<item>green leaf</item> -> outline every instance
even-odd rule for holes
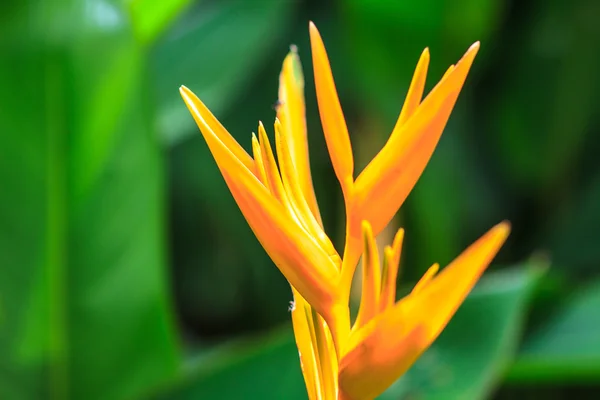
[[[265,62],[273,62],[268,58],[274,46],[279,43],[288,27],[294,2],[288,1],[230,1],[202,4],[175,25],[171,32],[155,47],[152,58],[155,83],[155,91],[160,107],[159,122],[160,132],[166,142],[172,144],[197,131],[186,107],[182,107],[182,101],[177,89],[181,85],[185,85],[195,92],[216,115],[220,114],[235,100],[235,96],[250,83]],[[280,60],[285,56],[285,47],[282,46]]]
[[[180,13],[188,6],[191,0],[172,0],[168,1],[156,0],[133,0],[130,4],[130,12],[135,33],[139,41],[143,43],[149,43],[155,40]]]
[[[486,398],[501,377],[512,358],[519,339],[530,295],[541,274],[541,269],[537,266],[527,266],[522,268],[490,273],[484,277],[464,303],[436,342],[422,356],[410,370],[379,399],[383,400],[400,399],[473,400]]]
[[[64,2],[59,0],[16,4],[0,16],[0,43],[5,55],[0,62],[0,149],[0,181],[2,185],[0,208],[0,399],[131,399],[175,373],[178,357],[166,295],[164,263],[162,159],[152,127],[153,116],[147,100],[143,53],[135,42],[122,9],[109,1]]]
[[[540,326],[526,339],[512,368],[509,377],[512,382],[556,382],[570,383],[574,381],[597,382],[600,376],[600,280],[595,280],[576,291],[552,317]]]
[[[249,399],[276,400],[307,400],[307,395],[300,369],[298,353],[292,333],[287,328],[285,331],[267,335],[257,339],[241,341],[221,347],[202,357],[194,362],[186,379],[170,388],[154,399],[175,400],[218,399],[228,400]]]

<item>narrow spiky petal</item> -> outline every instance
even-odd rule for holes
[[[310,320],[306,317],[311,315],[310,306],[302,296],[292,287],[294,301],[291,308],[292,322],[295,339],[299,353],[301,368],[304,378],[309,400],[317,400],[321,399],[320,392],[321,385],[317,373],[317,368],[316,349],[313,348],[313,343],[311,339],[312,320]]]
[[[436,146],[452,110],[479,47],[477,42],[466,53],[456,66],[440,81],[419,106],[412,116],[393,133],[384,147],[360,174],[355,183],[356,218],[370,220],[375,236],[387,225],[404,201],[422,173]],[[352,232],[356,233],[356,228]]]
[[[420,104],[423,96],[430,57],[429,50],[427,47],[422,53],[414,73],[403,107],[393,131],[393,132],[397,132],[400,128],[414,113]]]
[[[394,238],[392,246],[387,246],[384,250],[384,268],[382,272],[382,280],[380,302],[380,310],[381,312],[390,307],[395,303],[397,279],[404,235],[404,229],[399,229]]]
[[[430,267],[417,283],[410,294],[415,295],[419,293],[433,278],[437,273],[439,270],[439,265],[437,262]]]
[[[239,144],[223,126],[204,104],[185,86],[181,86],[180,92],[187,104],[188,99],[194,99],[194,105],[196,114],[192,113],[194,118],[201,117],[212,130],[218,138],[236,157],[247,169],[254,173],[255,173],[254,161],[250,156]]]
[[[271,145],[263,125],[261,121],[258,128],[259,136],[259,145],[265,171],[265,173],[268,185],[265,185],[270,189],[270,193],[282,204],[288,209],[288,200],[284,190],[282,181],[272,149]]]
[[[321,37],[315,25],[311,22],[309,27],[316,91],[320,116],[327,145],[335,173],[341,185],[346,198],[353,184],[353,176],[354,164],[352,150],[348,131],[337,93],[327,54]]]
[[[364,245],[362,270],[363,268],[362,281],[362,285],[361,300],[358,315],[353,329],[359,329],[379,313],[378,312],[381,278],[380,265],[377,247],[370,224],[366,221],[362,224]]]
[[[265,187],[269,188],[268,181],[264,164],[260,147],[260,144],[255,134],[253,132],[252,137],[252,144],[253,156],[256,168],[257,176],[262,183]]]
[[[339,383],[341,388],[351,399],[373,398],[381,393],[409,368],[416,359],[437,337],[449,321],[505,241],[510,229],[508,223],[501,223],[493,228],[474,243],[440,273],[414,294],[410,294],[358,331],[354,332],[347,345],[348,352],[341,361]]]
[[[277,107],[277,117],[281,122],[282,127],[281,131],[285,141],[290,148],[292,163],[296,172],[302,193],[315,219],[322,226],[321,218],[313,186],[310,167],[305,114],[304,85],[304,79],[301,66],[296,47],[292,46],[290,52],[285,58],[279,78],[279,101]]]
[[[312,309],[312,318],[315,334],[315,342],[318,352],[318,361],[320,368],[321,374],[320,378],[323,396],[324,400],[330,399],[335,400],[337,397],[337,376],[338,372],[337,367],[337,359],[330,332],[323,318]]]
[[[224,178],[235,200],[254,233],[271,258],[287,279],[302,295],[310,303],[321,313],[326,314],[335,300],[338,269],[329,256],[316,244],[315,240],[291,220],[282,204],[274,198],[259,180],[226,145],[214,131],[212,126],[204,118],[205,113],[204,106],[194,94],[182,88],[182,95],[190,111],[194,117]]]
[[[309,233],[319,244],[339,268],[341,267],[341,259],[333,245],[320,224],[314,216],[303,194],[299,180],[294,167],[288,141],[284,140],[281,130],[281,124],[277,119],[274,125],[276,141],[276,147],[284,189],[291,204],[300,219],[302,224]]]

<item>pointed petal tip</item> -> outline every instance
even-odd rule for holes
[[[481,42],[477,41],[476,42],[472,44],[469,48],[466,53],[467,54],[473,53],[475,55],[479,51],[480,47],[480,43]]]
[[[298,53],[298,49],[297,45],[293,44],[291,44],[290,47],[290,51],[291,53],[296,54]]]
[[[502,236],[506,239],[510,233],[511,229],[511,223],[507,220],[505,220],[493,227],[492,230],[495,234]]]
[[[497,225],[492,228],[490,233],[491,233],[495,236],[497,236],[504,242],[510,233],[511,227],[510,222],[505,220],[501,222]]]
[[[313,40],[316,38],[320,38],[320,33],[315,24],[311,21],[309,21],[309,33],[312,40]]]
[[[185,97],[189,96],[190,93],[192,93],[189,88],[188,89],[185,85],[181,85],[179,88],[180,95],[185,98]]]

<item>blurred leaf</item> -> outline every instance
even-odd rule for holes
[[[513,382],[546,382],[559,383],[579,381],[597,382],[600,376],[600,280],[595,280],[576,291],[571,297],[566,300],[564,306],[547,321],[536,329],[525,341],[515,363],[511,369],[509,377]]]
[[[55,1],[29,4],[24,1],[1,15],[0,44],[5,56],[0,63],[0,96],[0,181],[3,185],[0,200],[0,386],[1,399],[130,399],[177,372],[177,355],[167,301],[164,272],[162,165],[159,147],[151,126],[153,116],[148,105],[142,55],[129,29],[126,14],[111,1],[89,0],[84,4]]]
[[[167,1],[159,0],[132,0],[130,4],[130,13],[132,17],[132,22],[135,33],[138,40],[143,43],[149,43],[155,40],[158,35],[187,7],[192,0],[171,0]]]
[[[247,399],[276,400],[306,400],[307,396],[299,364],[298,352],[291,332],[287,329],[282,333],[271,334],[254,341],[244,341],[215,350],[195,362],[197,366],[192,368],[186,380],[179,383],[174,387],[166,391],[155,399],[174,400],[218,399],[228,400]]]
[[[494,79],[498,91],[490,105],[492,137],[502,162],[502,168],[511,184],[526,194],[539,189],[539,201],[544,205],[561,197],[548,195],[549,191],[564,190],[573,182],[571,172],[586,144],[590,126],[597,120],[597,94],[600,89],[600,80],[597,72],[600,67],[600,52],[596,51],[600,45],[600,29],[596,17],[600,12],[600,1],[578,0],[568,3],[561,0],[537,0],[528,8],[532,20],[523,19],[524,23],[511,33],[512,38],[505,40],[510,55],[511,67],[499,70]],[[514,40],[519,40],[519,46],[513,46]]]
[[[161,134],[167,143],[174,143],[197,131],[187,109],[182,106],[182,101],[177,89],[181,85],[185,85],[195,92],[209,107],[214,114],[220,114],[229,106],[241,89],[249,84],[265,61],[288,27],[294,4],[294,1],[224,1],[201,4],[175,25],[173,29],[157,46],[152,57],[156,96],[160,105],[159,124]],[[286,54],[282,51],[281,58]]]
[[[487,274],[473,291],[439,338],[408,372],[382,396],[379,400],[404,399],[469,400],[484,399],[494,387],[512,358],[519,339],[530,295],[542,272],[541,266],[529,265],[524,268],[518,268]]]
[[[555,265],[569,266],[568,273],[575,274],[574,270],[596,272],[600,261],[600,246],[598,246],[598,238],[600,238],[600,184],[600,174],[597,174],[593,179],[572,202],[567,202],[562,212],[558,213],[544,234],[546,238],[542,241],[552,250],[552,257]]]

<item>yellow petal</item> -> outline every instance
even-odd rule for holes
[[[277,200],[286,207],[289,207],[287,197],[283,187],[282,181],[270,143],[262,122],[260,122],[258,128],[260,153],[264,164],[265,174],[268,185],[266,185],[270,190],[270,191]]]
[[[403,124],[412,116],[421,102],[424,90],[430,57],[429,50],[427,47],[422,53],[414,73],[402,110],[393,131],[398,131]]]
[[[433,278],[438,271],[439,269],[439,265],[440,264],[436,263],[431,266],[417,283],[411,292],[411,295],[417,295]]]
[[[383,320],[379,325],[379,330],[373,331],[366,341],[362,342],[350,352],[344,356],[340,364],[339,383],[339,390],[343,396],[344,400],[370,400],[375,398],[388,388],[399,376],[394,374],[394,370],[399,369],[405,370],[416,361],[422,351],[424,344],[424,327],[417,327],[408,333],[403,333],[402,340],[390,341],[390,335],[394,336],[399,334],[397,327],[390,324]],[[387,357],[381,354],[383,350],[388,352]]]
[[[382,278],[380,302],[380,312],[382,312],[393,305],[395,303],[397,279],[404,235],[404,229],[399,229],[395,236],[391,247],[387,246],[384,250],[384,267],[382,271]]]
[[[321,386],[317,372],[316,350],[313,346],[311,331],[312,329],[312,321],[308,317],[312,313],[308,310],[310,306],[302,296],[296,290],[292,288],[294,299],[291,310],[293,327],[295,339],[299,353],[301,368],[304,378],[309,400],[316,400],[321,398]]]
[[[510,229],[508,223],[501,223],[490,230],[467,249],[440,273],[415,293],[407,296],[361,329],[353,334],[348,343],[348,352],[342,361],[339,381],[341,389],[352,398],[373,398],[381,393],[407,370],[421,353],[435,340],[452,317],[507,238]]]
[[[262,183],[269,189],[267,177],[259,142],[255,134],[253,132],[252,137],[252,144],[253,156],[256,168],[257,176]]]
[[[281,122],[283,139],[289,146],[293,165],[303,194],[315,219],[322,225],[319,209],[314,191],[310,168],[305,114],[304,83],[301,64],[295,46],[293,46],[283,62],[283,66],[279,78],[279,100],[277,108],[277,118]]]
[[[359,329],[376,316],[379,310],[378,306],[379,301],[381,278],[380,266],[377,246],[369,222],[363,221],[363,240],[364,240],[362,285],[361,300],[358,315],[353,329]]]
[[[203,118],[202,105],[195,95],[188,91],[182,91],[185,102],[196,121],[231,192],[248,223],[265,250],[290,283],[299,291],[301,295],[321,313],[326,313],[333,303],[338,276],[338,269],[327,254],[317,245],[313,238],[297,225],[290,217],[283,206],[242,162],[213,131],[214,125],[209,125]]]
[[[346,196],[352,185],[354,164],[351,145],[348,131],[337,93],[328,58],[322,39],[315,25],[311,22],[309,26],[316,91],[320,116],[323,129],[328,149],[335,173]]]
[[[337,389],[338,385],[337,380],[338,371],[337,364],[337,357],[330,331],[323,318],[312,309],[312,318],[315,333],[314,342],[318,350],[318,359],[320,375],[320,379],[322,390],[324,400],[330,399],[335,400],[337,397]]]
[[[397,307],[403,309],[403,313],[412,320],[406,322],[410,325],[419,325],[422,321],[427,327],[428,340],[432,341],[436,338],[446,325],[459,307],[504,243],[510,231],[510,226],[506,221],[494,227],[474,243],[415,294],[410,295],[398,302]],[[426,315],[421,314],[427,309]]]
[[[452,110],[479,47],[477,42],[467,52],[459,62],[436,86],[407,121],[397,127],[384,147],[357,178],[354,188],[355,211],[356,215],[352,220],[355,225],[358,219],[365,219],[371,222],[374,234],[377,235],[390,221],[404,201],[422,173],[436,146]],[[358,226],[350,230],[356,236]]]
[[[277,147],[277,152],[283,185],[287,195],[290,204],[302,225],[308,232],[331,258],[338,268],[341,268],[341,259],[329,238],[325,233],[322,227],[313,214],[303,194],[296,170],[293,164],[289,144],[284,138],[281,132],[282,127],[280,123],[277,119],[274,125]]]
[[[194,109],[192,115],[198,124],[198,118],[202,118],[220,140],[249,170],[255,173],[255,168],[253,159],[239,144],[214,116],[204,104],[198,99],[196,95],[184,86],[180,86],[180,92],[189,109],[193,105]]]

